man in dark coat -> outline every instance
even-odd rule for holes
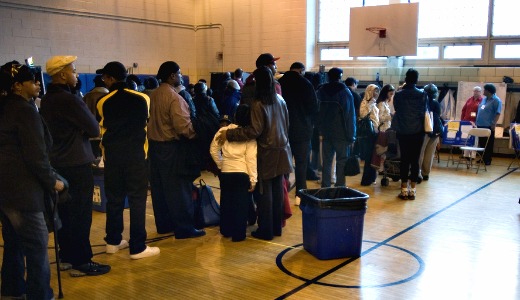
[[[48,60],[46,66],[47,72],[52,78],[52,82],[48,87],[46,95],[42,98],[40,111],[48,126],[53,139],[53,144],[50,154],[50,160],[53,167],[68,180],[71,200],[59,204],[58,208],[62,223],[62,227],[59,231],[58,240],[60,247],[60,257],[63,263],[61,267],[67,269],[72,267],[71,275],[75,276],[96,275],[104,274],[110,271],[110,266],[97,263],[91,260],[93,256],[90,241],[90,230],[92,222],[92,205],[94,182],[91,164],[95,160],[89,138],[99,137],[100,132],[98,123],[83,100],[73,92],[78,76],[75,66],[76,56],[54,56]]]
[[[325,84],[318,90],[317,95],[320,107],[318,119],[318,127],[323,138],[322,142],[323,160],[322,187],[331,187],[332,161],[335,153],[336,155],[336,181],[335,186],[345,186],[344,168],[347,157],[347,147],[355,141],[356,133],[356,118],[353,98],[351,92],[341,80],[343,73],[341,69],[337,68],[333,68],[328,71],[329,83]]]
[[[286,101],[289,114],[289,139],[293,156],[295,161],[295,176],[296,190],[307,189],[306,179],[310,150],[310,141],[312,136],[314,120],[318,111],[318,104],[316,94],[312,84],[303,76],[305,69],[304,63],[296,62],[291,65],[290,71],[287,71],[279,81],[282,87],[284,100]]]

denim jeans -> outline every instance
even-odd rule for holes
[[[323,159],[322,183],[321,186],[324,187],[330,187],[331,185],[332,165],[334,154],[336,154],[336,181],[335,186],[345,186],[345,182],[344,169],[347,157],[347,142],[343,140],[329,140],[324,138],[322,143]]]
[[[50,267],[47,246],[48,248],[48,232],[44,217],[43,212],[28,212],[4,207],[0,209],[0,217],[2,224],[2,231],[4,243],[4,251],[1,272],[1,295],[14,297],[26,294],[27,299],[54,299],[53,291],[50,285]],[[25,262],[27,269],[27,280],[24,279],[25,269]]]

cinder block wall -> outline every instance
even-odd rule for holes
[[[117,60],[122,62],[130,69],[135,62],[139,66],[130,70],[137,74],[155,74],[161,63],[172,59],[181,65],[181,71],[193,81],[202,78],[210,79],[211,72],[231,71],[239,67],[247,71],[255,70],[255,60],[260,53],[267,52],[282,57],[278,63],[279,70],[286,71],[292,62],[301,61],[311,70],[317,70],[314,60],[315,44],[315,16],[316,0],[175,0],[141,0],[129,1],[107,0],[72,1],[64,0],[1,0],[0,5],[0,62],[6,62],[14,59],[22,61],[29,56],[33,56],[37,64],[44,66],[47,59],[54,55],[78,55],[77,68],[80,73],[93,73],[108,61]],[[501,82],[503,76],[512,77],[516,82],[520,82],[520,68],[482,67],[417,67],[421,81],[446,82],[471,81],[490,82]],[[345,67],[344,73],[365,81],[374,80],[378,72],[382,81],[396,85],[403,80],[407,68]]]

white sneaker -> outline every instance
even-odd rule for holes
[[[116,245],[106,244],[106,253],[109,254],[113,254],[117,252],[122,249],[128,248],[129,246],[129,245],[128,241],[122,239],[119,245]]]
[[[130,258],[135,260],[153,256],[157,255],[161,252],[160,251],[159,247],[152,247],[146,246],[145,250],[144,250],[141,252],[136,254],[132,254],[131,253]]]
[[[300,197],[296,196],[295,199],[295,206],[299,206],[301,202],[301,201]]]

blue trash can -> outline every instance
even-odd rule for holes
[[[359,191],[346,187],[337,187],[333,188],[309,189],[302,189],[296,193],[301,198],[300,209],[302,210],[303,236],[304,249],[319,259],[325,260],[349,257],[356,257],[360,256],[362,243],[364,219],[367,207],[368,195]]]

